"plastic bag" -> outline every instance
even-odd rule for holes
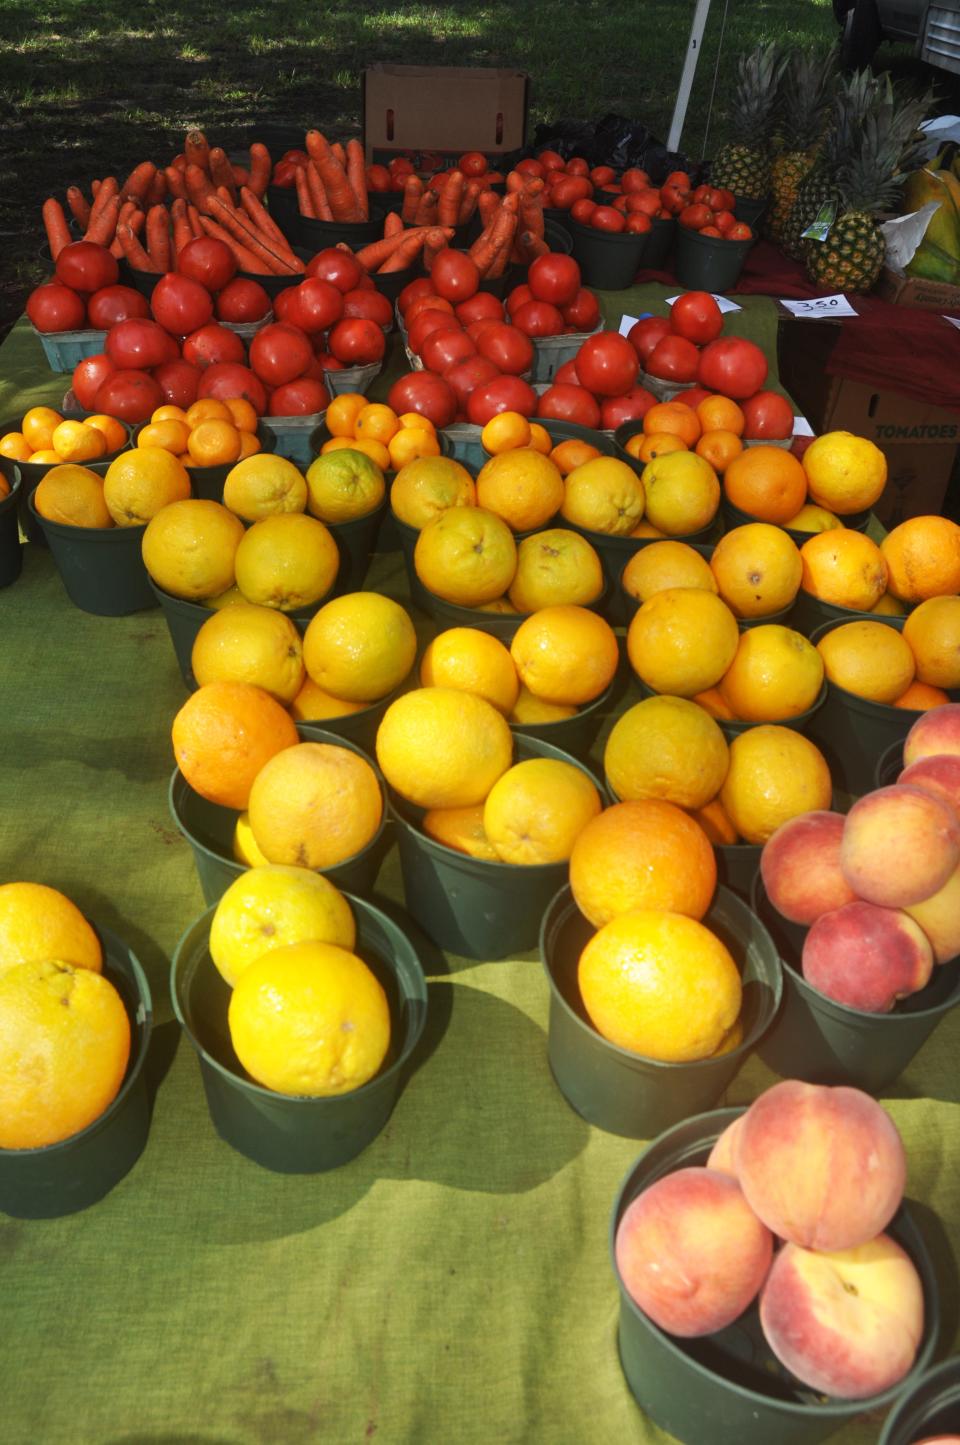
[[[535,152],[545,148],[554,149],[567,160],[575,154],[585,157],[592,166],[609,165],[619,172],[632,167],[638,167],[648,172],[654,185],[660,185],[672,170],[683,170],[689,174],[694,184],[698,182],[701,163],[691,161],[682,153],[672,152],[640,122],[611,112],[598,123],[567,120],[538,125],[535,132]]]

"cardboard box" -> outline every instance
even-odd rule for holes
[[[394,154],[408,154],[419,168],[419,158],[427,151],[455,159],[465,151],[477,150],[492,158],[515,151],[525,144],[529,77],[523,71],[509,69],[375,64],[365,69],[362,76],[364,145],[367,163],[386,163]]]
[[[879,299],[893,304],[960,314],[960,286],[921,278],[911,277],[885,266],[875,288],[875,294]]]

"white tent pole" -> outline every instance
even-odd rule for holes
[[[682,72],[677,91],[675,104],[667,141],[667,149],[672,152],[678,151],[690,95],[700,53],[704,31],[711,0],[696,0],[695,8]]]

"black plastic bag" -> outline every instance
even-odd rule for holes
[[[661,185],[670,171],[683,170],[689,174],[695,185],[698,181],[702,164],[690,160],[682,153],[672,152],[640,122],[610,112],[599,123],[578,121],[568,119],[536,126],[533,150],[554,149],[567,160],[575,154],[586,158],[591,166],[608,165],[620,172],[631,167],[638,167],[648,172],[654,185]]]

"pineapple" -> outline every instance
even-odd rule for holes
[[[801,181],[797,191],[797,197],[783,233],[782,249],[795,260],[804,260],[806,243],[802,234],[816,219],[823,205],[830,200],[837,201],[836,173],[859,143],[863,121],[875,97],[879,83],[870,71],[866,69],[840,79],[833,101],[833,120],[824,137],[822,148],[812,168]]]
[[[814,164],[824,129],[837,73],[837,57],[835,48],[823,53],[801,49],[792,53],[785,71],[781,88],[781,129],[790,148],[782,151],[774,160],[771,173],[772,203],[767,215],[765,231],[777,245],[782,243],[800,183]]]
[[[813,284],[838,292],[862,292],[870,290],[879,276],[885,257],[885,242],[876,222],[879,213],[897,208],[900,190],[917,156],[917,126],[932,108],[932,91],[921,97],[905,96],[895,90],[888,75],[877,86],[873,104],[863,118],[858,137],[854,138],[849,154],[837,170],[836,180],[841,212],[825,242],[806,241],[807,272]]]
[[[732,108],[731,123],[736,139],[718,151],[711,168],[711,185],[731,190],[737,197],[761,200],[768,195],[770,184],[770,164],[769,139],[774,120],[778,89],[787,58],[775,41],[739,56],[737,67],[737,86]]]

